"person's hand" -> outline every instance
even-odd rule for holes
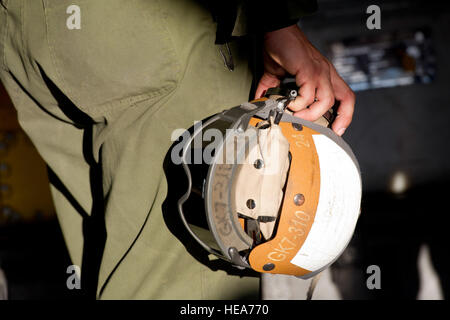
[[[306,120],[313,121],[317,120],[333,106],[336,98],[340,103],[337,112],[337,116],[332,125],[332,130],[341,136],[351,123],[354,110],[355,96],[353,92],[339,75],[334,67],[309,41],[297,25],[293,25],[288,27],[271,32],[265,34],[263,55],[264,63],[264,73],[258,84],[256,92],[256,98],[262,97],[268,88],[277,87],[282,79],[288,74],[295,76],[296,84],[300,87],[297,98],[289,104],[289,108],[293,111],[294,115]]]

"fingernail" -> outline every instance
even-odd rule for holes
[[[341,128],[337,130],[337,134],[340,136],[342,136],[344,133],[346,129],[347,128]]]

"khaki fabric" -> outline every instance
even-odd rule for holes
[[[54,174],[52,190],[58,217],[73,264],[81,266],[86,258],[87,221],[104,221],[105,245],[98,273],[97,298],[110,299],[235,299],[258,296],[259,278],[232,276],[223,271],[213,271],[193,257],[167,226],[162,208],[168,188],[163,169],[163,160],[171,144],[171,134],[174,129],[190,127],[195,121],[247,100],[251,82],[244,49],[237,42],[231,47],[236,65],[234,73],[227,70],[214,43],[215,26],[208,11],[194,1],[184,0],[80,0],[75,3],[80,9],[80,29],[68,29],[66,23],[71,14],[66,10],[74,1],[62,0],[2,0],[0,8],[0,62],[1,78],[18,111],[19,121]],[[102,188],[101,200],[93,190],[99,184]],[[88,271],[82,269],[82,282]],[[95,168],[100,168],[101,175],[95,174]],[[101,208],[101,218],[95,218]],[[176,211],[167,214],[179,215]]]
[[[241,165],[237,179],[235,191],[236,207],[238,212],[253,219],[257,219],[261,216],[277,217],[283,197],[283,188],[285,184],[289,167],[289,142],[283,134],[280,127],[273,123],[272,117],[270,127],[266,129],[259,129],[257,132],[257,142],[252,145],[246,158],[244,163]],[[265,239],[269,239],[273,233],[275,221],[259,223],[260,229]],[[250,199],[254,200],[254,208],[248,206],[246,202]],[[255,164],[260,160],[260,168]]]

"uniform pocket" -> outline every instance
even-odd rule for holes
[[[120,107],[126,107],[134,103],[166,93],[175,87],[179,71],[178,61],[170,38],[165,26],[164,18],[156,0],[99,0],[95,1],[79,0],[74,7],[72,0],[44,0],[47,28],[47,35],[52,59],[56,70],[57,84],[72,101],[82,110],[92,116]]]

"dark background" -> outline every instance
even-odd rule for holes
[[[302,27],[312,43],[324,53],[328,52],[328,43],[350,38],[364,38],[422,28],[429,29],[436,60],[436,73],[434,81],[428,84],[416,84],[356,92],[357,102],[352,124],[343,136],[353,149],[360,164],[364,190],[361,215],[354,238],[346,252],[332,268],[332,273],[344,299],[415,299],[419,288],[419,277],[417,267],[417,256],[421,245],[426,244],[430,252],[434,269],[439,273],[444,296],[449,297],[450,250],[448,237],[448,200],[450,176],[449,146],[450,130],[448,122],[450,115],[450,14],[449,5],[442,1],[343,1],[325,0],[319,2],[319,13],[302,20]],[[367,267],[373,264],[380,266],[382,277],[382,290],[368,290],[365,283]],[[366,7],[375,3],[381,7],[381,30],[368,30],[366,26]],[[393,176],[399,172],[407,179],[407,188],[401,193],[392,192],[391,183]]]

